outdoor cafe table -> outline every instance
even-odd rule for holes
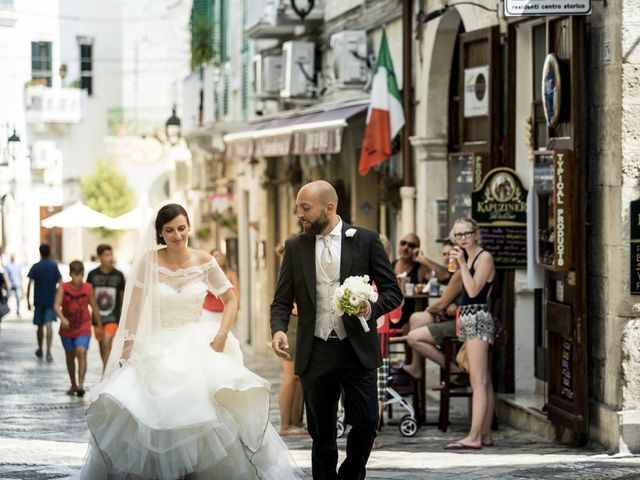
[[[426,421],[426,381],[425,364],[424,359],[419,364],[420,372],[420,376],[418,380],[414,382],[414,393],[412,401],[417,421],[419,425],[428,425]],[[414,299],[415,303],[415,312],[421,312],[426,309],[430,302],[440,298],[440,295],[430,295],[426,293],[420,293],[411,295],[404,294],[404,299]],[[390,343],[403,343],[405,347],[405,363],[410,362],[414,353],[406,341],[406,336],[390,338]],[[434,421],[433,425],[437,425]]]

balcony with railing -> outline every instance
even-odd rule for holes
[[[26,111],[26,119],[28,123],[45,123],[76,124],[81,122],[84,117],[84,104],[86,97],[86,91],[78,88],[59,88],[37,85],[26,87],[25,97]]]
[[[255,0],[249,10],[249,15],[247,23],[247,32],[249,37],[255,40],[262,39],[273,39],[286,40],[315,27],[322,23],[324,17],[323,10],[323,1],[316,0],[313,9],[302,19],[292,6],[290,0]]]

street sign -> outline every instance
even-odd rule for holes
[[[591,0],[505,0],[504,6],[505,10],[505,16],[547,16],[570,15],[590,15],[592,12]]]

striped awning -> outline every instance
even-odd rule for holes
[[[227,156],[238,158],[252,158],[286,156],[291,155],[334,154],[341,151],[343,130],[350,118],[366,110],[368,106],[368,102],[346,105],[335,105],[311,110],[259,121],[247,125],[247,129],[225,135],[223,139],[225,143]]]

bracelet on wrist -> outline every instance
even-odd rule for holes
[[[217,333],[217,334],[221,334],[228,335],[228,331],[229,330],[219,329]]]

